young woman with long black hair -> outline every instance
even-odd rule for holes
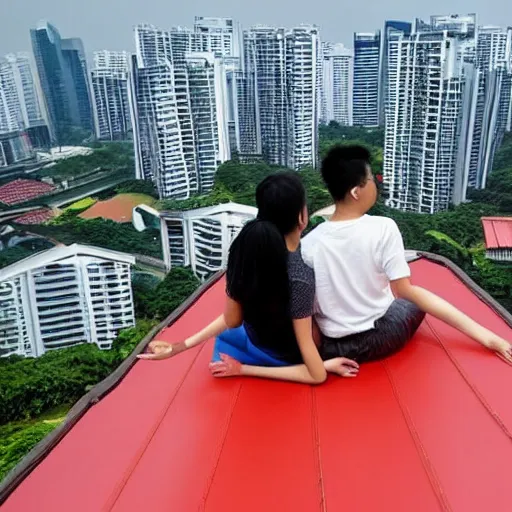
[[[166,359],[216,336],[213,356],[210,368],[214,376],[246,375],[315,384],[324,382],[329,371],[349,378],[358,374],[358,365],[354,361],[339,357],[323,362],[314,341],[313,318],[315,284],[313,271],[301,260],[300,237],[308,222],[305,190],[299,177],[294,173],[279,173],[265,179],[257,188],[258,218],[246,224],[232,244],[229,254],[226,276],[226,300],[224,313],[204,329],[182,342],[175,344],[159,341],[152,342],[149,347],[151,353],[139,355],[140,359]]]

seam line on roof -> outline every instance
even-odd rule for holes
[[[417,451],[432,488],[440,505],[441,510],[445,512],[451,512],[453,510],[443,489],[439,478],[423,444],[408,409],[402,400],[397,386],[385,361],[382,359],[381,363],[385,371],[391,386],[394,396],[401,411]]]
[[[311,388],[311,404],[313,435],[313,439],[317,465],[318,477],[318,482],[320,494],[320,508],[321,512],[327,512],[325,493],[323,473],[322,469],[320,435],[319,432],[317,409],[316,391],[313,385]]]
[[[472,383],[469,377],[455,357],[442,341],[442,340],[428,319],[426,317],[425,321],[429,327],[438,342],[467,385],[489,414],[508,438],[512,440],[512,434],[497,412],[492,408],[483,395],[478,389],[476,385]]]
[[[205,344],[203,344],[195,355],[190,365],[176,388],[167,405],[161,414],[143,443],[141,449],[134,455],[132,463],[112,492],[103,509],[105,511],[111,511],[115,506],[118,500],[131,477],[150,444],[176,398],[191,370],[205,346]]]
[[[206,488],[203,494],[198,510],[202,511],[206,509],[206,504],[219,464],[221,456],[227,437],[227,436],[234,412],[241,391],[242,383],[240,381],[234,395],[228,417],[226,419],[221,439],[216,450],[215,463],[210,475],[207,480]]]

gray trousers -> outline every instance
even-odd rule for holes
[[[373,329],[367,331],[346,336],[338,339],[322,336],[322,342],[319,350],[323,360],[339,357],[344,357],[352,359],[360,363],[382,359],[402,349],[413,336],[426,316],[415,304],[403,299],[396,299],[390,306],[384,316],[377,320]]]

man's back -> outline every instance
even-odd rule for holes
[[[316,282],[316,319],[323,334],[332,338],[338,338],[373,328],[375,320],[383,316],[394,299],[388,281],[410,276],[409,266],[406,261],[402,238],[395,221],[387,218],[365,215],[357,219],[323,223],[302,240],[302,253],[305,262],[314,269]]]

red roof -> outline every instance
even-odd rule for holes
[[[18,224],[26,225],[30,225],[41,224],[51,219],[54,215],[52,210],[43,208],[37,210],[31,211],[21,216],[16,218],[14,222]]]
[[[115,388],[91,408],[13,492],[3,505],[2,512],[37,510],[59,512],[123,511],[182,512],[201,510],[212,512],[302,511],[307,512],[367,511],[462,512],[510,512],[509,472],[512,467],[512,410],[509,391],[512,387],[512,369],[493,354],[440,321],[428,316],[413,341],[398,354],[380,362],[363,365],[356,380],[330,376],[326,384],[316,387],[276,381],[245,378],[213,379],[208,371],[212,342],[162,362],[138,361]],[[512,331],[503,318],[481,299],[448,268],[425,258],[411,264],[414,282],[437,293],[486,326],[511,340]],[[221,279],[158,338],[175,341],[183,338],[221,313],[225,286]]]
[[[34,180],[18,179],[0,187],[0,202],[8,205],[12,205],[24,202],[49,193],[55,189],[55,187],[46,183]]]
[[[484,232],[486,247],[488,249],[512,249],[512,217],[483,217],[482,222]]]

